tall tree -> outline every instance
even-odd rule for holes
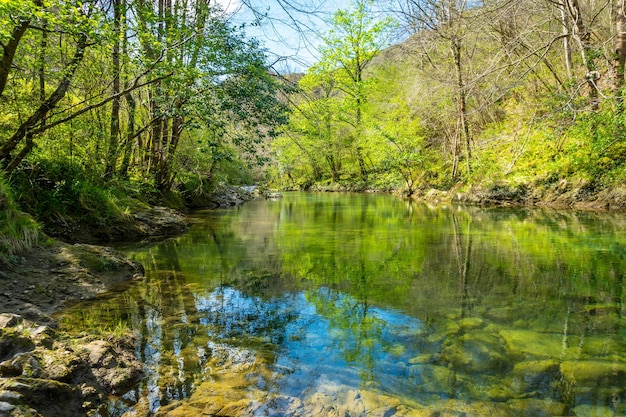
[[[455,93],[458,133],[452,144],[453,166],[452,173],[453,177],[457,177],[459,172],[458,167],[461,156],[461,149],[464,149],[466,168],[468,175],[471,171],[472,137],[468,112],[468,89],[464,65],[465,39],[467,32],[469,13],[473,2],[466,0],[406,0],[401,3],[401,13],[404,18],[413,29],[420,32],[428,31],[448,44],[450,52],[450,58],[453,64]]]
[[[616,31],[615,42],[615,58],[614,62],[615,82],[614,87],[618,102],[618,108],[620,115],[624,112],[624,100],[623,96],[624,92],[626,57],[626,2],[623,0],[617,0],[615,10],[615,27]]]
[[[357,158],[361,177],[366,179],[368,172],[364,156],[363,129],[363,117],[364,107],[367,101],[366,81],[364,74],[367,67],[384,46],[388,46],[394,25],[394,21],[390,17],[382,18],[376,18],[372,11],[373,2],[369,0],[357,0],[352,5],[352,10],[339,10],[335,13],[332,23],[333,27],[324,39],[325,45],[321,49],[321,66],[331,71],[335,81],[336,88],[342,92],[347,99],[346,116],[341,119],[352,127],[352,146]]]

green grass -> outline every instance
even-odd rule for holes
[[[0,264],[4,264],[11,263],[19,255],[37,244],[41,236],[39,225],[29,216],[21,212],[14,200],[10,188],[4,179],[0,174]]]

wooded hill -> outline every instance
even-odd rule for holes
[[[331,188],[337,183],[346,188],[400,188],[410,195],[427,189],[460,190],[476,185],[508,194],[511,198],[530,189],[581,189],[585,194],[621,184],[625,176],[626,139],[624,125],[624,64],[626,57],[623,1],[545,0],[492,0],[477,2],[454,0],[399,0],[389,9],[396,21],[379,19],[371,2],[357,0],[350,9],[337,14],[320,61],[300,80],[301,94],[292,96],[295,108],[285,133],[274,145],[281,165],[275,176],[281,186]],[[390,35],[399,28],[411,28],[411,36],[402,43],[386,48]]]

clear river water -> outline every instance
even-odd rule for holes
[[[341,194],[287,193],[279,200],[255,200],[235,209],[200,211],[191,216],[192,227],[184,235],[151,245],[123,247],[122,251],[145,266],[147,278],[61,313],[62,326],[78,329],[134,333],[137,357],[145,364],[146,378],[124,396],[112,398],[98,416],[430,416],[560,416],[597,417],[626,415],[626,307],[624,274],[626,270],[626,216],[623,212],[598,214],[568,211],[441,206],[434,207],[379,194]]]

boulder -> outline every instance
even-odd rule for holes
[[[6,390],[19,394],[24,400],[28,399],[27,404],[45,417],[80,417],[86,415],[85,411],[82,407],[82,396],[80,390],[77,388],[61,382],[46,379],[20,377],[7,379],[0,381],[0,390]]]

